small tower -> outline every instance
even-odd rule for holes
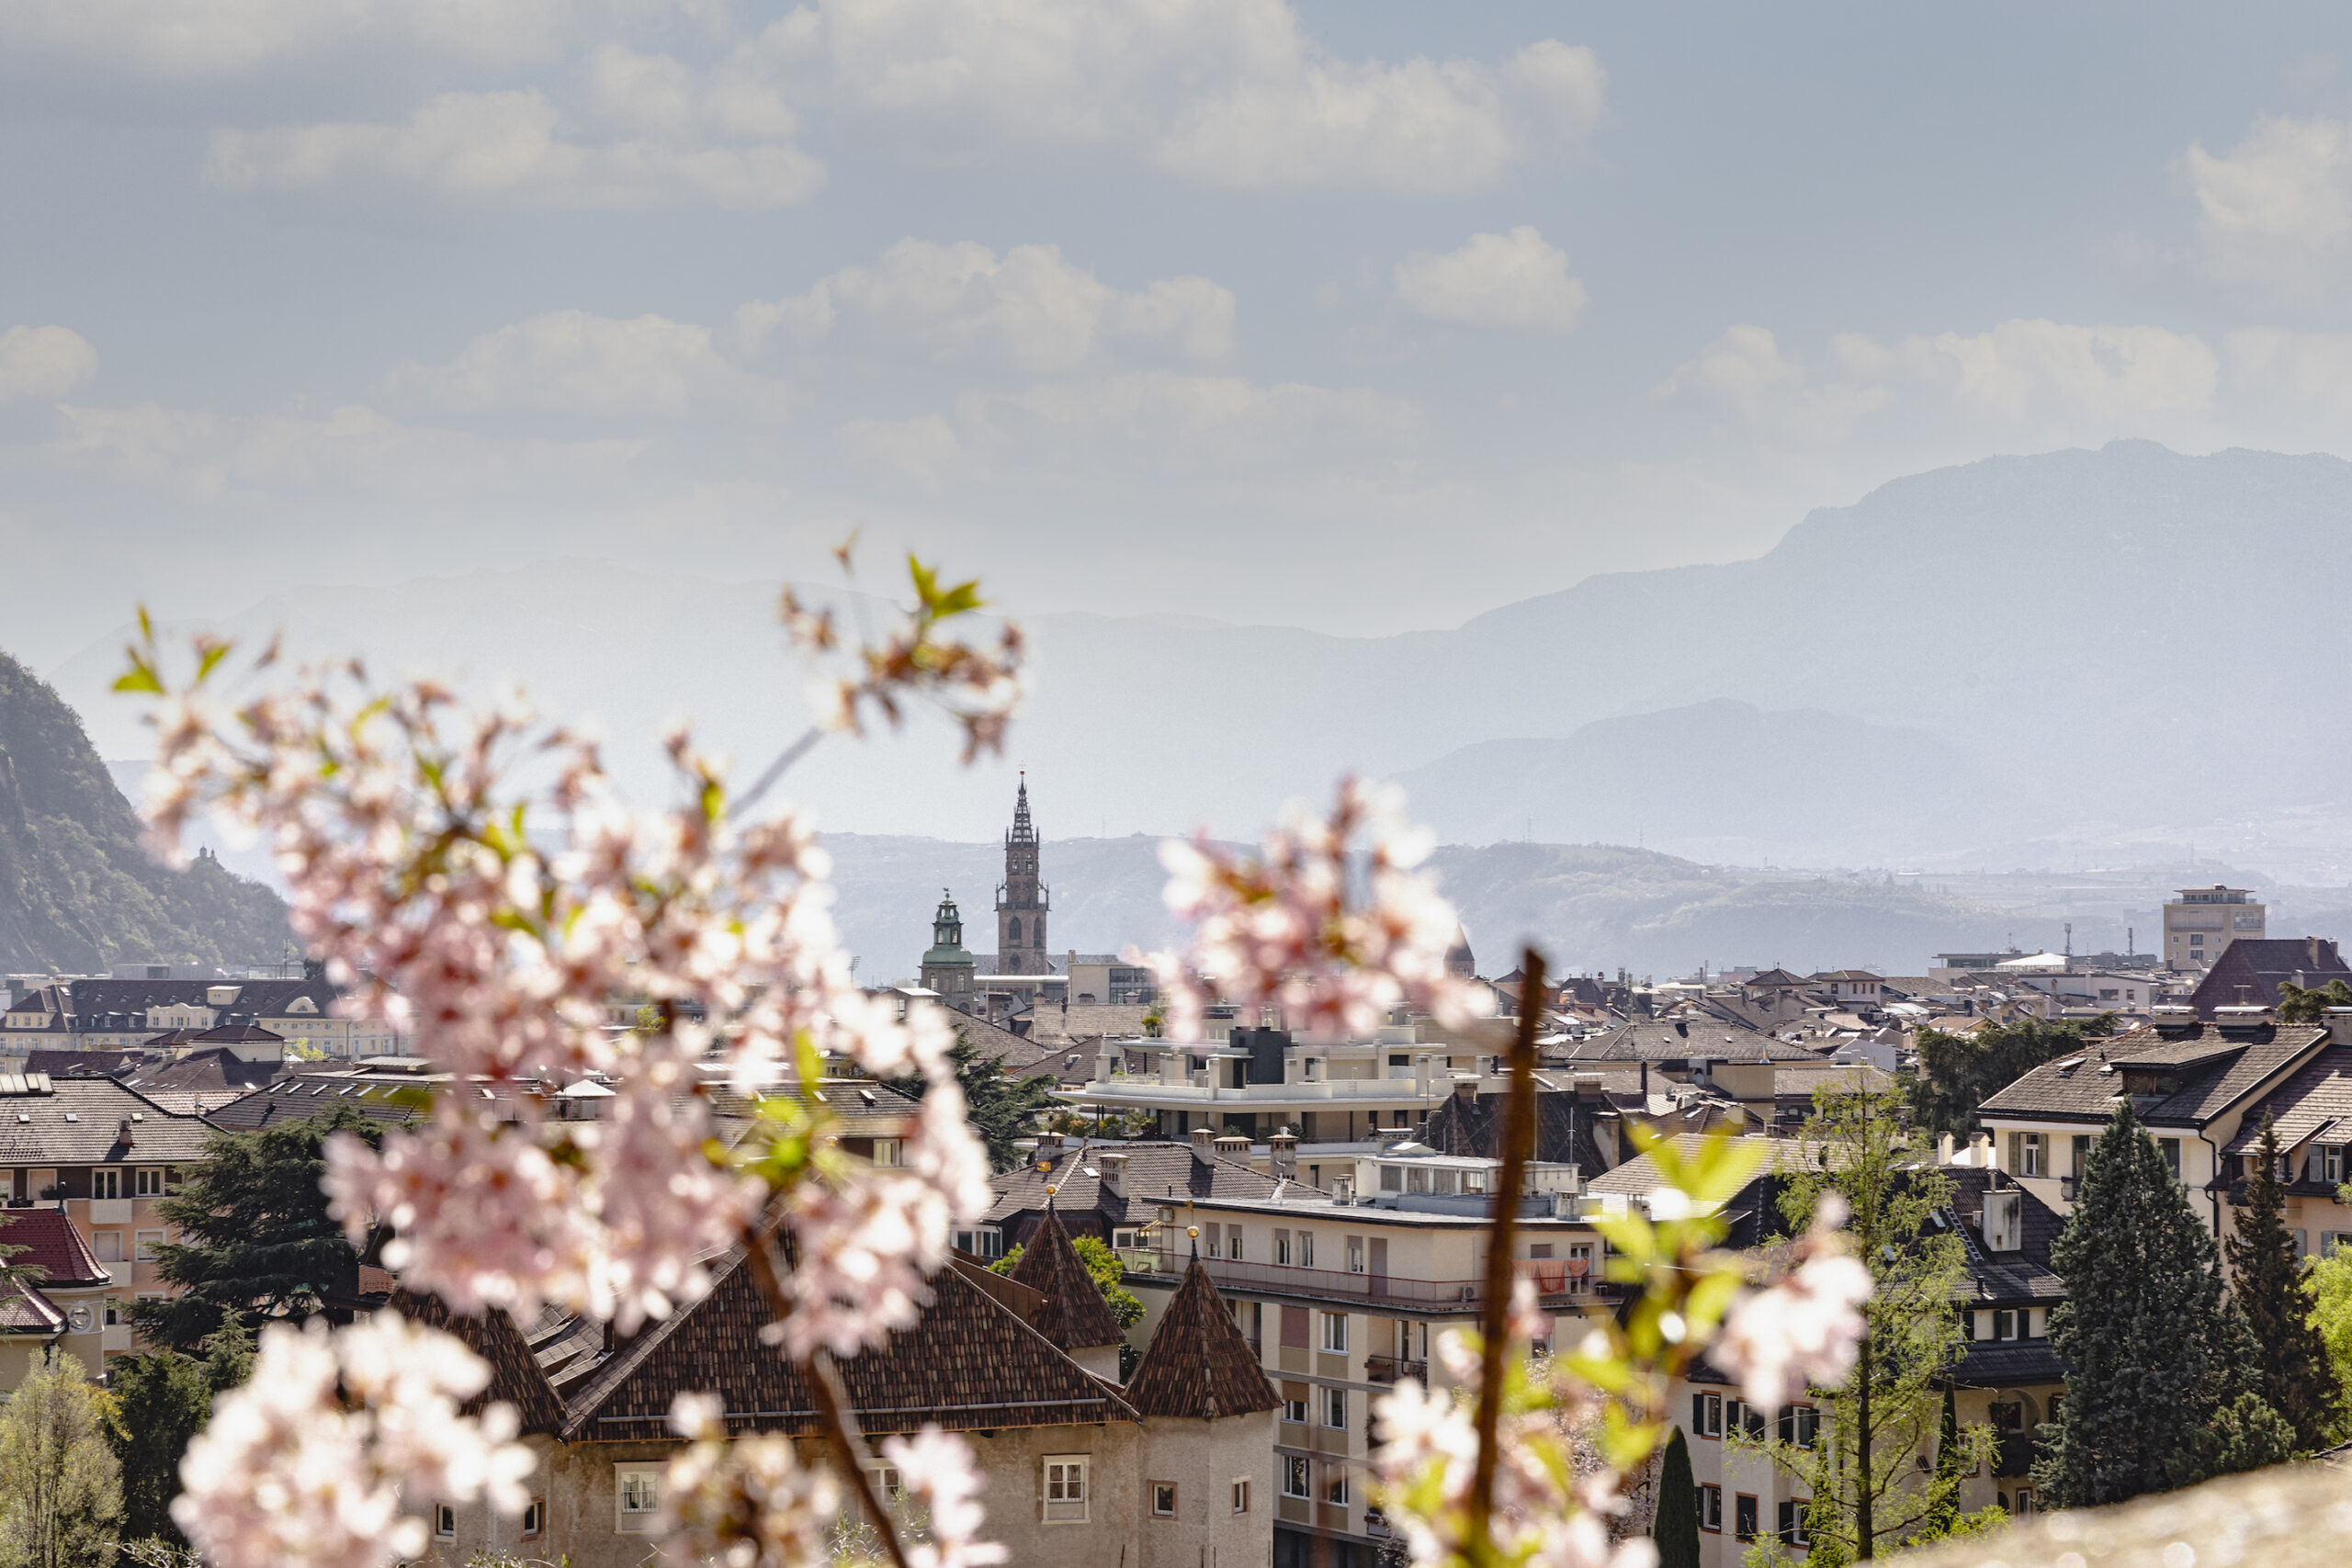
[[[1049,891],[1040,881],[1039,840],[1033,825],[1023,773],[1018,790],[1014,821],[1005,839],[1005,879],[997,891],[998,942],[995,973],[1001,975],[1044,975],[1054,971],[1047,951],[1047,918],[1050,905]]]
[[[1464,928],[1457,922],[1456,934],[1446,954],[1445,963],[1448,974],[1458,978],[1475,978],[1476,974],[1476,959]]]
[[[1127,1400],[1144,1418],[1145,1510],[1153,1521],[1144,1533],[1140,1568],[1193,1568],[1197,1562],[1262,1563],[1272,1555],[1274,1499],[1262,1495],[1272,1481],[1265,1461],[1277,1438],[1273,1414],[1282,1402],[1200,1259],[1195,1256],[1126,1386]],[[1319,1461],[1327,1471],[1346,1469],[1342,1461]],[[1157,1491],[1164,1485],[1173,1493],[1163,1499]],[[1361,1404],[1362,1393],[1344,1395]]]
[[[933,944],[922,959],[921,975],[922,984],[952,1006],[964,1007],[974,998],[975,957],[963,946],[961,916],[949,890],[943,888],[943,898],[934,915]]]
[[[1119,1348],[1125,1336],[1050,1203],[1046,1217],[1029,1237],[1010,1278],[1040,1292],[1046,1300],[1031,1325],[1091,1374],[1116,1382],[1119,1377]]]

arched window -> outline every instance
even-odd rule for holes
[[[1009,945],[1016,948],[1021,945],[1023,939],[1021,919],[1015,916],[1010,922],[1009,932]]]

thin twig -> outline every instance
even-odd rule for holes
[[[812,725],[782,750],[751,786],[730,803],[729,809],[739,815],[746,811],[763,796],[799,758],[807,753],[826,732],[822,726]]]
[[[1520,1197],[1535,1124],[1534,1077],[1537,1036],[1544,990],[1544,961],[1532,946],[1523,952],[1517,1026],[1508,1066],[1509,1084],[1500,1127],[1502,1166],[1494,1193],[1494,1212],[1481,1309],[1481,1379],[1476,1414],[1477,1449],[1464,1547],[1474,1568],[1487,1568],[1498,1560],[1491,1536],[1494,1479],[1498,1464],[1498,1439],[1512,1291],[1512,1250]]]
[[[911,1568],[892,1520],[873,1486],[863,1436],[850,1426],[846,1400],[837,1370],[828,1353],[820,1347],[808,1359],[794,1363],[809,1389],[823,1428],[821,1433],[835,1468],[842,1472],[886,1545],[893,1568]],[[754,1281],[777,1322],[790,1316],[795,1305],[775,1269],[767,1235],[755,1224],[746,1228],[742,1240]]]

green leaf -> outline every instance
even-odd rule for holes
[[[144,693],[161,696],[166,690],[154,670],[135,650],[131,656],[131,668],[113,682],[112,690],[119,693]]]
[[[206,639],[199,644],[199,660],[197,680],[200,684],[232,650],[233,642]]]

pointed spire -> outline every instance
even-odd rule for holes
[[[1025,769],[1021,773],[1016,801],[1016,808],[1012,835],[1013,842],[1032,842],[1035,838],[1025,784]]]
[[[1049,1199],[1046,1216],[1030,1237],[1010,1278],[1040,1292],[1046,1302],[1032,1324],[1047,1338],[1065,1351],[1116,1345],[1125,1337],[1086,1265],[1079,1257]]]
[[[1212,1419],[1273,1409],[1281,1401],[1216,1287],[1204,1265],[1196,1256],[1161,1317],[1149,1346],[1126,1385],[1130,1401],[1142,1416]]]

